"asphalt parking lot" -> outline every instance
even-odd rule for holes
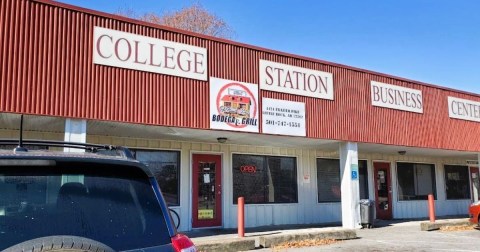
[[[298,252],[317,251],[407,251],[444,251],[461,252],[480,251],[480,230],[458,231],[451,231],[447,232],[441,231],[420,231],[420,226],[419,222],[408,222],[390,223],[380,227],[372,229],[362,229],[357,231],[358,239],[343,241],[333,244],[324,246],[278,250],[267,249],[255,250],[258,251],[294,251]]]

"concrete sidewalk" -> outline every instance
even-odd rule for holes
[[[319,225],[290,225],[286,226],[276,226],[270,227],[247,229],[244,238],[239,238],[236,229],[215,229],[197,230],[186,233],[192,240],[199,251],[243,251],[252,250],[256,248],[268,248],[284,242],[307,240],[308,239],[331,239],[344,240],[357,238],[355,230],[348,229],[344,229],[340,227],[319,227]]]
[[[257,249],[251,252],[316,252],[320,251],[325,252],[369,252],[376,251],[423,252],[427,251],[444,252],[478,252],[480,247],[480,229],[475,229],[463,231],[446,231],[428,232],[420,230],[420,225],[426,219],[418,220],[407,219],[409,220],[378,221],[375,228],[371,229],[362,229],[356,230],[357,235],[357,239],[353,239],[326,245],[296,248],[278,249],[267,248],[263,249]],[[442,219],[441,223],[458,223],[465,220],[461,218],[454,218],[450,219]]]
[[[417,227],[419,232],[421,223],[424,223],[426,219],[422,219],[405,219],[385,221],[386,220],[376,220],[374,230],[370,231],[366,230],[361,230],[342,229],[340,223],[334,223],[327,225],[295,225],[275,226],[255,228],[246,228],[245,238],[239,238],[236,229],[200,229],[185,233],[192,239],[199,251],[243,251],[252,250],[260,248],[270,248],[281,243],[311,239],[323,239],[327,238],[341,240],[359,239],[358,233],[382,233],[384,228],[389,231],[396,230],[395,228],[410,227]],[[456,216],[450,216],[439,219],[436,223],[455,225],[460,223],[465,224],[467,219]]]

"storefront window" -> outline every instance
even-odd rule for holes
[[[318,198],[318,202],[341,202],[341,189],[340,162],[338,159],[317,159],[317,170]]]
[[[318,158],[317,161],[317,175],[318,201],[319,203],[336,202],[341,202],[341,184],[340,163],[340,159],[330,159]],[[367,160],[358,160],[359,178],[360,199],[368,199],[369,196],[368,191],[368,181]]]
[[[468,166],[449,165],[445,165],[445,173],[446,193],[447,199],[470,199],[469,179]]]
[[[281,203],[298,203],[297,175],[296,158],[292,157],[262,156],[256,155],[233,154],[233,203],[237,204],[238,197],[245,197],[245,204]]]
[[[398,189],[398,194],[399,200],[403,201],[410,200],[425,200],[428,198],[428,194],[433,194],[436,200],[435,177],[435,166],[432,164],[424,164],[408,163],[399,162],[397,165]]]
[[[165,151],[143,150],[132,150],[136,159],[145,164],[146,164],[153,173],[159,185],[163,195],[165,199],[169,206],[179,206],[179,185],[180,155],[180,151]]]
[[[367,161],[365,160],[360,160],[358,161],[359,175],[359,187],[360,199],[369,199],[368,180],[368,176]]]

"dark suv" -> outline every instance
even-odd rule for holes
[[[18,148],[14,151],[0,151],[0,251],[150,251],[197,251],[190,238],[177,233],[156,180],[146,166],[133,159],[128,149],[109,146],[66,143],[40,142],[33,141],[29,144],[63,147],[79,147],[89,151],[82,153],[75,153],[44,151],[28,151],[24,148]],[[114,152],[118,155],[104,155]],[[105,152],[102,155],[93,152]]]

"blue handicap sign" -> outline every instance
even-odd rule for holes
[[[351,175],[352,179],[358,179],[358,172],[356,171],[352,171]]]

